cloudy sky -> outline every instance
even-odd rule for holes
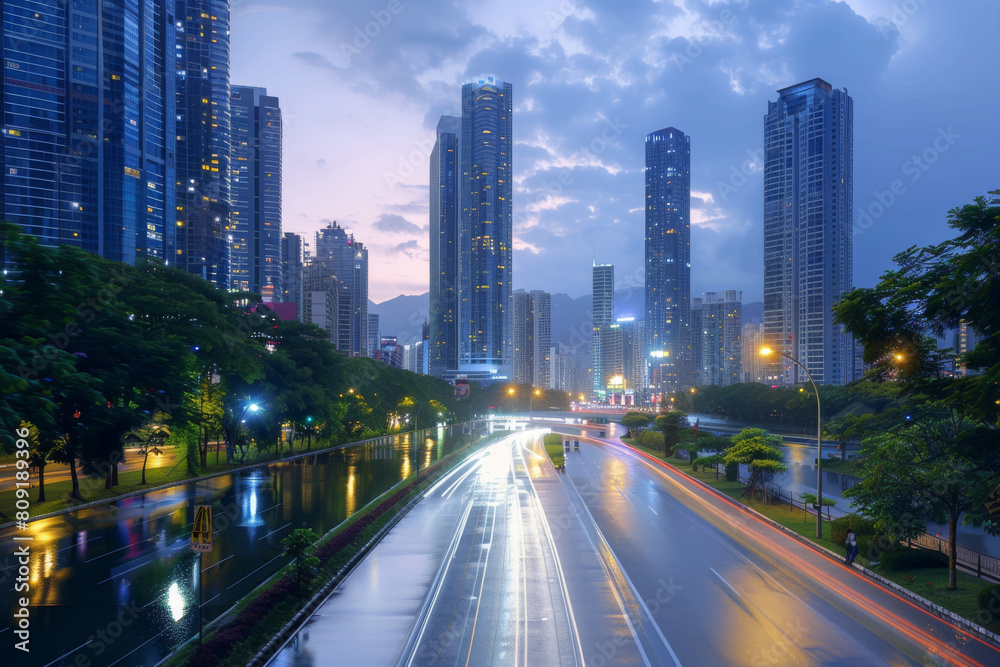
[[[619,288],[643,284],[643,141],[648,132],[674,125],[692,137],[692,293],[741,288],[746,302],[762,299],[762,176],[759,163],[764,114],[777,89],[819,76],[854,98],[855,285],[871,286],[903,248],[947,239],[947,210],[1000,187],[1000,87],[998,83],[1000,3],[993,0],[727,0],[484,0],[476,3],[447,0],[232,0],[232,83],[261,85],[280,98],[284,116],[284,230],[311,235],[329,220],[337,220],[370,248],[370,296],[375,302],[428,290],[428,160],[439,115],[460,113],[460,84],[486,73],[514,84],[514,287],[580,295],[590,292],[591,262],[614,263]]]

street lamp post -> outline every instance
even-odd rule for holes
[[[529,399],[529,427],[532,420],[533,398],[540,395],[541,393],[540,389],[535,388],[532,393]]]
[[[822,508],[823,504],[822,487],[822,453],[821,449],[822,443],[821,439],[822,435],[821,426],[821,407],[820,396],[815,383],[808,369],[800,362],[795,358],[788,354],[783,352],[778,352],[781,356],[787,358],[802,369],[809,380],[815,394],[817,403],[817,503],[815,508],[817,515],[817,538],[822,538]],[[774,351],[766,347],[760,350],[761,356],[769,356]]]

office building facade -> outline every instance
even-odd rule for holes
[[[125,4],[95,1],[88,3],[5,2],[2,23],[5,76],[0,100],[5,117],[0,142],[0,217],[18,224],[45,245],[72,245],[116,261],[131,263],[142,257],[173,263],[175,251],[174,152],[174,4],[161,0]]]
[[[177,0],[175,21],[176,35],[175,67],[176,99],[176,180],[177,266],[229,290],[231,180],[231,121],[229,35],[229,0]]]
[[[295,233],[287,232],[282,236],[280,252],[282,280],[282,292],[281,301],[297,304],[297,319],[302,319],[303,290],[302,275],[304,267],[304,249],[302,237]]]
[[[335,221],[316,233],[314,253],[315,260],[326,264],[337,277],[340,287],[341,310],[344,320],[337,348],[350,356],[365,356],[367,351],[368,331],[368,260],[367,249]]]
[[[459,369],[482,376],[508,378],[512,377],[512,181],[512,85],[489,77],[485,77],[462,87],[462,133],[459,143],[461,159],[459,254]]]
[[[765,118],[764,201],[764,333],[769,345],[798,359],[808,369],[817,383],[844,384],[855,378],[855,345],[842,326],[833,324],[832,306],[852,288],[853,254],[852,231],[853,188],[853,101],[846,91],[835,90],[823,79],[814,79],[778,91],[778,101],[769,102]],[[807,380],[799,367],[783,358],[766,374],[775,376],[778,384],[791,385]]]
[[[694,384],[694,370],[691,363],[690,294],[690,138],[676,128],[670,127],[647,135],[645,142],[645,293],[646,315],[645,323],[648,349],[650,390],[654,393],[669,393],[687,389]]]
[[[762,323],[745,323],[742,328],[741,349],[741,361],[742,383],[767,383],[766,371],[771,365],[760,354],[760,349],[766,346]]]
[[[458,306],[459,284],[460,174],[460,157],[459,140],[462,134],[461,117],[442,116],[436,130],[436,137],[430,160],[429,217],[430,246],[429,251],[430,275],[429,287],[430,339],[429,343],[430,373],[440,378],[449,369],[457,369],[459,365],[459,337]]]
[[[708,292],[700,299],[700,323],[692,347],[698,350],[698,354],[692,354],[701,362],[698,384],[726,386],[742,382],[742,291],[728,290],[722,293]]]
[[[513,382],[520,384],[528,384],[540,388],[550,387],[551,368],[551,294],[536,289],[529,293],[518,289],[512,294],[513,312]]]
[[[231,132],[232,142],[231,199],[230,290],[260,294],[270,292],[280,296],[283,292],[283,276],[281,256],[282,192],[281,170],[282,162],[282,132],[281,111],[277,97],[267,95],[266,88],[233,86],[231,90]]]
[[[600,331],[614,323],[614,266],[610,264],[593,264],[592,271],[592,303],[593,323],[591,348],[592,352],[593,383],[592,390],[595,394],[602,389],[602,380],[603,376],[600,335]]]

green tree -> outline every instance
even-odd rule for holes
[[[126,436],[126,441],[138,444],[140,448],[140,453],[143,457],[141,484],[146,484],[146,468],[150,452],[159,455],[163,453],[160,449],[171,434],[170,426],[166,423],[172,418],[167,412],[159,411],[150,420],[138,427],[131,430]]]
[[[928,521],[948,524],[949,590],[957,587],[957,526],[961,520],[982,527],[992,535],[1000,534],[1000,526],[988,514],[985,507],[986,498],[1000,483],[1000,463],[996,460],[995,435],[955,417],[949,409],[938,406],[937,414],[911,415],[910,424],[870,435],[862,443],[860,470],[866,477],[844,493],[861,512],[874,519],[880,531],[900,539],[913,537],[925,531]]]
[[[310,572],[320,564],[319,558],[313,555],[316,549],[314,545],[320,536],[310,529],[301,528],[293,530],[289,536],[283,538],[281,542],[284,548],[284,553],[292,557],[297,586],[301,589],[311,577]]]
[[[788,468],[783,464],[784,454],[776,447],[782,442],[780,436],[774,436],[761,429],[745,429],[733,437],[731,447],[724,453],[723,458],[726,464],[746,464],[751,475],[744,496],[752,498],[759,487],[767,501],[767,494],[766,484],[776,472],[784,472]]]
[[[673,452],[679,441],[680,433],[682,429],[688,427],[687,414],[679,411],[669,411],[656,417],[653,424],[655,428],[664,435],[664,459]]]
[[[650,423],[650,417],[642,412],[631,411],[622,416],[621,424],[627,429],[627,438],[635,438],[638,431],[647,428]]]

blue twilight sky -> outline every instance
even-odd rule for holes
[[[447,0],[232,0],[232,83],[264,86],[280,99],[284,115],[284,230],[309,235],[334,218],[370,247],[370,295],[375,302],[428,290],[428,160],[439,115],[460,113],[460,84],[487,72],[514,85],[514,287],[580,295],[590,292],[591,262],[614,263],[619,288],[642,284],[644,220],[644,135],[672,125],[692,136],[692,293],[741,288],[746,302],[762,299],[762,176],[759,162],[765,112],[777,89],[819,76],[854,98],[855,286],[872,286],[896,253],[911,245],[937,242],[947,237],[946,211],[1000,186],[997,160],[1000,153],[1000,40],[1000,3],[995,0],[518,0],[466,2]]]

